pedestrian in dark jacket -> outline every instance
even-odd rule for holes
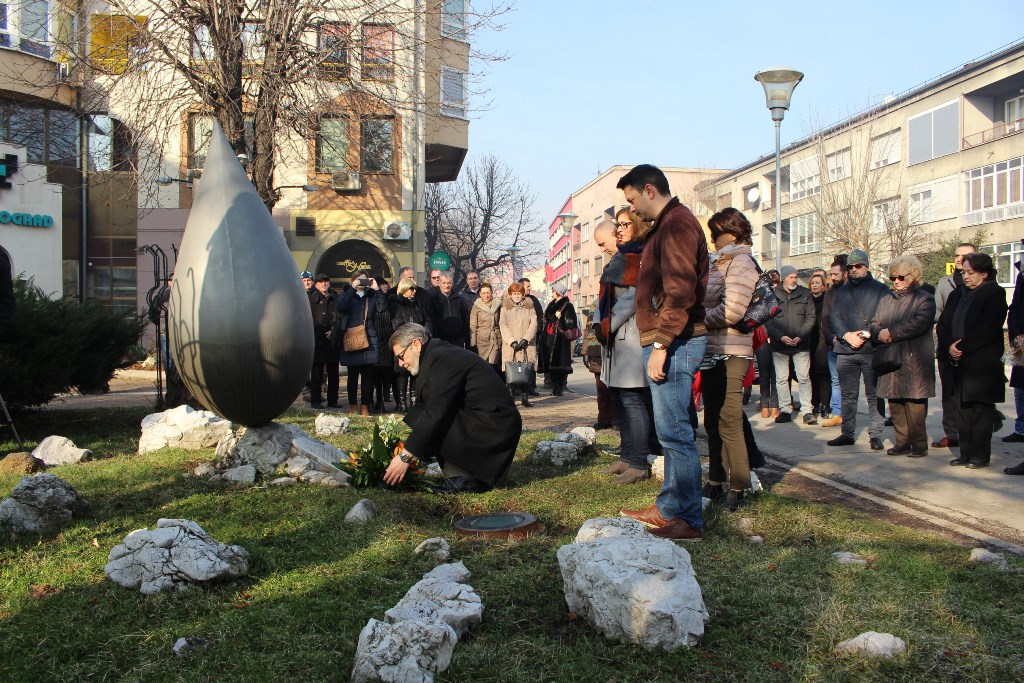
[[[831,397],[827,408],[829,416],[821,419],[819,424],[824,427],[839,426],[842,421],[841,394],[837,368],[837,358],[834,347],[836,340],[836,336],[831,326],[831,313],[835,296],[839,289],[847,281],[847,254],[836,254],[829,271],[830,287],[823,298],[820,321],[821,341],[825,347],[831,385]]]
[[[531,283],[529,279],[524,277],[518,281],[524,288],[526,298],[532,306],[537,319],[537,337],[535,343],[539,349],[541,336],[543,332],[543,320],[544,306],[536,295],[531,294]],[[536,370],[536,374],[545,374],[547,369],[543,358],[539,358]],[[536,389],[536,376],[534,382],[529,391],[529,396],[540,396]],[[546,376],[545,386],[550,385],[550,378]]]
[[[339,375],[339,356],[330,339],[331,332],[336,314],[336,295],[330,288],[330,277],[322,273],[316,276],[313,289],[307,293],[310,303],[313,320],[314,336],[314,354],[310,380],[310,403],[312,408],[319,410],[322,406],[322,388],[324,373],[327,377],[327,407],[338,407]]]
[[[1016,278],[1013,296],[1008,310],[1007,323],[1008,339],[1011,349],[1018,350],[1024,354],[1024,259],[1017,261],[1016,267],[1018,271]],[[1011,370],[1010,385],[1013,389],[1015,401],[1016,416],[1013,432],[1001,439],[1005,443],[1019,443],[1024,442],[1024,365],[1014,365]],[[1016,466],[1004,468],[1004,473],[1015,475],[1024,475],[1024,461]]]
[[[873,279],[869,269],[869,255],[862,250],[854,248],[848,256],[848,280],[837,292],[830,316],[831,327],[837,340],[834,349],[837,356],[837,371],[842,391],[842,434],[826,443],[831,446],[854,445],[855,439],[857,405],[862,379],[868,407],[870,444],[872,450],[882,450],[884,446],[882,442],[884,419],[878,412],[876,406],[876,381],[871,362],[873,346],[870,340],[870,325],[876,314],[879,301],[889,293],[888,287]]]
[[[565,294],[567,290],[563,283],[557,283],[551,287],[554,297],[545,310],[544,319],[545,328],[542,337],[541,351],[552,380],[552,396],[562,396],[567,383],[567,377],[572,371],[572,342],[566,339],[562,331],[578,328],[579,322],[573,305]]]
[[[831,415],[831,379],[828,362],[828,350],[822,339],[821,327],[823,320],[823,311],[825,296],[827,292],[826,275],[822,272],[815,272],[809,280],[808,287],[811,291],[815,310],[815,325],[811,334],[811,344],[810,367],[812,413],[815,423],[819,416],[825,420]]]
[[[373,398],[370,411],[379,414],[384,413],[386,409],[385,403],[390,400],[393,391],[396,378],[394,371],[394,358],[386,342],[394,330],[390,312],[389,283],[382,277],[375,277],[380,292],[385,298],[385,305],[377,307],[376,318],[376,325],[381,342],[379,355],[373,371]]]
[[[932,334],[935,304],[933,296],[919,288],[923,272],[920,261],[912,255],[899,255],[889,263],[890,279],[893,283],[893,292],[881,300],[871,327],[872,339],[878,349],[888,346],[895,348],[901,364],[898,370],[877,376],[877,395],[888,399],[895,433],[895,445],[887,451],[889,455],[906,455],[918,458],[927,454],[928,439],[925,424],[928,398],[935,395],[934,344]]]
[[[988,467],[991,455],[991,441],[995,419],[995,404],[1005,400],[1005,378],[1003,360],[1004,347],[1002,326],[1006,318],[1007,308],[1004,290],[995,279],[997,273],[989,254],[973,253],[963,258],[964,288],[955,290],[949,295],[937,328],[939,345],[946,349],[952,370],[952,383],[943,390],[951,392],[956,405],[960,453],[950,464],[975,469]]]
[[[942,419],[943,437],[930,444],[940,449],[959,446],[959,437],[956,426],[957,407],[951,393],[945,389],[946,385],[952,382],[952,378],[947,376],[953,370],[948,360],[947,350],[940,344],[937,349],[937,363],[942,390]],[[936,325],[941,315],[949,296],[954,290],[963,289],[962,265],[964,257],[977,251],[977,247],[969,243],[961,243],[955,248],[953,261],[954,269],[952,274],[940,278],[936,285],[934,295],[936,306]]]
[[[808,411],[804,418],[805,423],[817,422],[811,409],[810,362],[811,336],[815,323],[815,308],[811,291],[797,283],[798,275],[795,267],[787,265],[780,270],[781,282],[775,291],[781,302],[781,313],[767,322],[765,326],[769,336],[775,371],[777,392],[781,411],[775,422],[780,423],[790,422],[801,410]],[[799,407],[793,404],[790,381],[790,365],[792,361],[799,388]],[[792,414],[787,412],[792,404]]]
[[[422,306],[418,294],[422,291],[411,277],[400,281],[396,289],[398,294],[390,300],[390,310],[392,327],[396,330],[409,323],[415,323],[425,328],[428,333],[433,333],[433,324],[429,314]],[[394,370],[396,377],[396,411],[405,413],[415,400],[415,377],[411,377],[407,369],[401,366],[395,358]]]
[[[358,272],[351,282],[351,287],[338,297],[336,307],[341,320],[336,327],[342,338],[331,340],[339,349],[339,361],[348,368],[347,390],[351,413],[369,415],[376,364],[379,359],[381,340],[376,320],[377,309],[387,307],[386,298],[380,292],[376,281],[364,272]],[[362,349],[350,349],[345,346],[344,332],[363,325],[369,345]]]
[[[468,312],[464,299],[453,292],[453,281],[451,275],[447,273],[442,273],[439,282],[439,287],[431,293],[432,301],[432,315],[434,327],[434,333],[437,337],[457,346],[466,347],[468,340],[469,321]]]

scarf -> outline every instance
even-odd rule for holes
[[[634,240],[630,242],[618,245],[619,251],[611,257],[600,278],[598,305],[602,335],[605,340],[609,340],[611,335],[610,325],[611,321],[610,315],[615,302],[614,290],[616,286],[633,287],[637,286],[643,245],[642,240]]]

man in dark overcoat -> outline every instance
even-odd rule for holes
[[[1021,346],[1017,339],[1024,334],[1024,257],[1016,263],[1017,273],[1013,295],[1008,309],[1007,324],[1008,340],[1011,349]],[[1014,430],[1011,434],[1003,437],[1002,441],[1006,443],[1019,443],[1024,442],[1024,366],[1014,366],[1011,370],[1010,385],[1013,389],[1015,401],[1016,415]],[[1018,475],[1024,475],[1024,461],[1015,466],[1004,468],[1005,474]]]
[[[409,322],[396,330],[389,342],[400,365],[417,378],[417,402],[404,418],[412,431],[401,452],[394,457],[384,475],[385,482],[394,485],[402,480],[407,469],[414,460],[425,462],[435,456],[441,465],[446,479],[433,491],[445,493],[484,492],[501,483],[513,459],[522,430],[521,417],[501,378],[487,362],[471,351],[431,337],[423,326]]]

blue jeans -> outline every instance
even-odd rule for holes
[[[659,383],[651,382],[655,428],[664,453],[664,484],[656,500],[657,509],[666,520],[683,519],[695,530],[703,529],[701,501],[702,474],[699,455],[695,442],[694,432],[688,417],[688,406],[691,400],[694,375],[705,354],[707,339],[702,336],[684,340],[677,339],[668,347],[665,368],[666,378]],[[645,371],[653,350],[653,344],[642,348]]]
[[[613,399],[620,432],[620,459],[636,469],[649,470],[647,456],[652,452],[651,448],[652,412],[649,388],[627,388],[611,387],[610,391]]]
[[[1016,415],[1014,432],[1017,434],[1024,435],[1024,388],[1013,387],[1015,403]]]
[[[834,351],[830,349],[827,352],[829,371],[831,379],[831,388],[832,392],[831,399],[831,415],[836,416],[841,415],[841,391],[837,368],[837,357]]]

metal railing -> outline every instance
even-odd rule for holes
[[[1000,123],[993,128],[969,135],[962,139],[963,149],[967,149],[1024,131],[1024,119],[1018,119],[1014,121],[1006,123]]]

